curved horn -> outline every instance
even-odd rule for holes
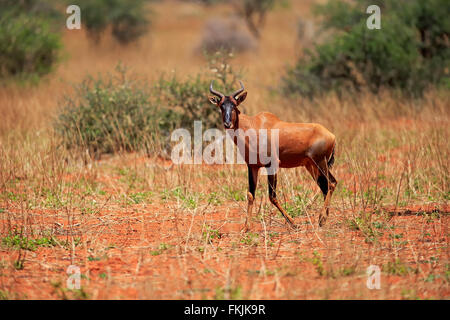
[[[244,86],[242,82],[242,81],[239,80],[239,82],[241,86],[241,88],[234,92],[232,95],[233,98],[237,98],[235,97],[244,91]]]
[[[224,96],[225,95],[219,92],[214,90],[213,87],[213,81],[215,80],[212,80],[210,86],[210,92],[215,95],[221,98],[221,100]]]

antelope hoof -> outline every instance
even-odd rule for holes
[[[253,226],[252,225],[248,225],[247,223],[241,228],[240,232],[242,233],[246,233],[252,230],[253,228]]]
[[[326,218],[322,215],[320,215],[319,218],[319,227],[321,227],[325,224]]]
[[[286,220],[286,221],[291,228],[295,230],[299,229],[298,228],[298,227],[294,222],[290,220]]]

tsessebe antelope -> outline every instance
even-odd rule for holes
[[[329,213],[329,205],[332,194],[335,189],[337,182],[330,170],[334,162],[335,136],[320,124],[312,123],[291,123],[282,121],[272,113],[262,112],[253,117],[242,114],[237,107],[244,101],[247,95],[241,82],[241,88],[232,94],[227,96],[213,89],[213,80],[210,86],[210,91],[214,96],[210,98],[210,102],[220,108],[225,129],[241,129],[245,131],[251,129],[257,130],[262,129],[278,129],[279,138],[278,145],[278,168],[291,168],[301,166],[305,166],[322,191],[324,198],[324,208],[319,217],[319,227],[324,224]],[[248,168],[248,175],[249,189],[247,194],[248,202],[247,215],[244,230],[248,231],[253,227],[252,218],[252,210],[258,178],[259,169],[265,165],[259,163],[251,164],[248,160],[248,143],[245,141],[245,158]],[[268,174],[268,180],[269,198],[272,204],[276,206],[290,225],[294,228],[294,222],[279,203],[276,196],[277,174]],[[238,139],[245,139],[245,136],[241,137],[239,135],[233,140],[236,144]]]

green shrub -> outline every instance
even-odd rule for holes
[[[409,95],[418,96],[429,86],[443,84],[448,76],[448,66],[450,59],[448,36],[450,30],[448,20],[442,12],[449,12],[450,6],[449,1],[435,0],[424,2],[417,0],[404,2],[386,1],[379,3],[381,10],[381,30],[369,30],[365,23],[369,15],[364,12],[369,4],[377,4],[377,1],[360,0],[351,2],[333,1],[315,10],[323,17],[323,29],[333,30],[333,35],[324,43],[316,45],[314,51],[306,53],[306,57],[300,59],[294,67],[288,68],[287,73],[283,78],[282,90],[287,94],[299,94],[311,97],[323,92],[334,91],[340,93],[344,91],[358,91],[365,87],[375,94],[383,87],[397,89]]]
[[[169,77],[162,75],[153,87],[149,88],[144,81],[128,76],[126,69],[119,65],[114,76],[110,74],[96,79],[89,77],[76,87],[76,91],[74,97],[66,96],[63,106],[54,124],[55,132],[63,139],[66,148],[88,150],[90,155],[98,158],[103,153],[144,150],[148,152],[163,152],[170,155],[171,135],[172,131],[181,127],[193,130],[193,121],[201,120],[205,128],[217,126],[220,122],[220,111],[208,101],[208,90],[212,75],[203,73],[184,80],[177,78],[175,74]],[[209,58],[209,66],[216,80],[216,86],[218,90],[228,93],[236,90],[236,81],[240,74],[229,65],[230,54],[218,53]]]
[[[95,41],[99,41],[100,35],[109,27],[113,36],[120,44],[127,44],[137,39],[146,33],[150,24],[149,15],[149,11],[145,4],[149,1],[143,0],[131,0],[127,1],[117,0],[82,0],[78,1],[82,14],[82,21],[90,34]]]
[[[211,80],[215,79],[214,88],[226,94],[235,91],[242,74],[241,70],[236,70],[232,67],[230,62],[233,57],[233,53],[228,53],[224,51],[219,51],[211,55],[206,55],[208,62],[208,73],[200,73],[184,80],[180,80],[175,73],[169,76],[163,74],[160,78],[155,87],[155,95],[159,104],[170,110],[174,110],[179,116],[177,125],[189,129],[193,129],[193,122],[197,120],[202,122],[204,128],[219,127],[221,118],[219,110],[212,105],[208,100],[209,88]]]
[[[61,47],[61,42],[59,34],[51,30],[51,20],[12,8],[7,8],[0,16],[0,78],[14,77],[25,78],[37,78],[50,72],[53,68],[59,57],[58,52]]]
[[[66,96],[64,105],[55,123],[55,131],[62,137],[67,148],[81,148],[89,150],[91,156],[99,156],[103,153],[112,153],[122,151],[134,151],[144,149],[150,151],[157,139],[158,130],[158,119],[163,119],[166,115],[153,105],[150,100],[150,93],[145,83],[135,77],[128,76],[127,70],[119,65],[114,76],[110,74],[96,79],[89,77],[77,87],[75,97]]]
[[[24,0],[20,1],[14,0],[0,0],[0,7],[3,12],[9,11],[13,11],[15,15],[22,13],[27,13],[33,15],[34,17],[38,16],[45,19],[50,20],[53,25],[55,29],[59,29],[65,25],[65,12],[61,8],[59,4],[61,0]]]

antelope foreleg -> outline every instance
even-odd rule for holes
[[[258,170],[259,168],[248,167],[248,175],[249,189],[247,193],[247,198],[248,202],[247,213],[245,223],[243,230],[244,231],[246,232],[253,228],[253,224],[252,217],[253,205],[255,198],[255,192],[257,184],[258,176]]]

